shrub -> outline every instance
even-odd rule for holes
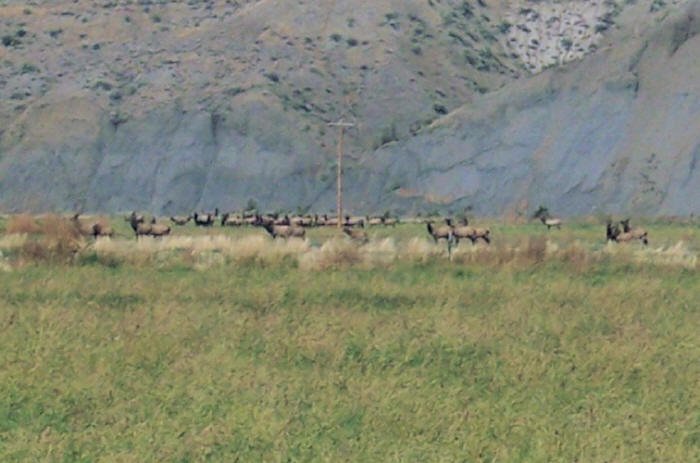
[[[34,218],[28,214],[19,214],[11,217],[8,222],[6,229],[6,234],[36,234],[40,232],[40,227]]]
[[[274,83],[278,83],[280,79],[278,74],[277,74],[273,72],[272,73],[268,73],[264,74],[264,76]]]
[[[6,47],[12,47],[17,46],[21,44],[21,41],[15,37],[11,35],[4,35],[2,38],[2,44]]]

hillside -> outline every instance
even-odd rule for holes
[[[0,2],[3,42],[0,52],[0,210],[45,209],[187,211],[200,208],[238,209],[252,200],[265,209],[333,208],[335,132],[326,123],[343,117],[358,123],[345,140],[348,157],[348,207],[361,212],[393,208],[408,214],[438,208],[468,208],[494,216],[546,204],[568,215],[616,209],[644,213],[691,213],[700,207],[683,200],[700,189],[696,165],[699,154],[697,122],[698,29],[696,2],[630,1],[543,2],[517,1],[415,1],[295,2],[262,0],[189,2],[105,1]]]

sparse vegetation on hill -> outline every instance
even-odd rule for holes
[[[338,133],[326,124],[344,117],[358,122],[344,142],[348,151],[347,170],[361,180],[372,177],[364,169],[378,158],[374,153],[396,146],[410,159],[414,152],[424,158],[419,162],[395,160],[392,165],[415,166],[419,185],[398,189],[394,195],[378,197],[387,186],[357,186],[375,201],[416,211],[424,203],[439,204],[463,201],[459,195],[420,191],[447,152],[440,137],[418,154],[409,146],[413,137],[434,133],[435,126],[452,124],[460,140],[488,126],[495,134],[503,124],[516,124],[521,116],[533,126],[513,131],[536,138],[542,118],[528,115],[546,94],[576,108],[586,106],[563,98],[567,91],[553,88],[528,96],[545,78],[531,77],[543,70],[569,63],[564,75],[581,74],[571,63],[600,51],[595,62],[635,62],[656,48],[659,41],[647,39],[657,23],[670,30],[683,1],[490,2],[474,0],[447,1],[273,2],[269,1],[151,2],[36,1],[31,4],[13,0],[0,4],[1,35],[0,58],[0,189],[10,192],[0,199],[0,209],[68,209],[78,202],[82,208],[118,210],[141,205],[176,213],[215,201],[241,202],[253,197],[276,208],[292,197],[297,204],[326,204],[324,192],[331,187],[327,169],[332,163]],[[486,115],[492,101],[520,87],[523,102],[489,120],[456,122],[468,109]],[[637,68],[628,66],[626,70],[596,77],[596,87],[606,91],[619,87],[640,92]],[[608,145],[595,150],[623,149],[598,131],[615,124],[609,121],[585,130]],[[260,185],[289,183],[285,199],[262,189]],[[520,159],[531,156],[538,147],[519,141]],[[472,191],[457,182],[456,172],[444,188]],[[571,152],[571,148],[548,142],[541,149]],[[694,29],[690,25],[687,33],[674,34],[674,40],[692,40]],[[639,202],[640,209],[664,198],[662,194]],[[663,89],[646,86],[640,91],[659,92]],[[600,107],[603,118],[615,115]],[[110,185],[95,192],[97,183]],[[552,88],[565,79],[552,79]],[[461,152],[474,148],[467,142]]]

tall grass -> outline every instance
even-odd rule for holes
[[[544,246],[524,239],[519,250],[467,246],[456,250],[451,262],[444,250],[416,241],[411,245],[424,251],[402,258],[409,243],[375,244],[395,260],[371,265],[361,260],[363,249],[341,241],[299,252],[299,262],[284,256],[272,266],[258,260],[271,243],[246,242],[249,258],[206,267],[121,264],[109,267],[94,261],[72,266],[34,265],[20,267],[0,277],[0,325],[4,337],[0,347],[0,461],[697,461],[700,456],[700,395],[696,393],[700,371],[698,338],[700,279],[684,267],[630,264],[604,249],[584,253],[602,257],[595,265],[573,266],[551,256],[571,252]],[[230,245],[229,256],[242,256],[241,243],[218,242],[218,238],[198,247],[204,255]],[[162,241],[139,245],[176,248],[165,252],[192,252],[192,244]],[[494,253],[465,264],[459,257]],[[98,241],[99,246],[122,246],[121,242]],[[283,250],[304,244],[278,244]]]

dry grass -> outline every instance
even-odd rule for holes
[[[6,234],[35,234],[39,233],[41,229],[35,218],[31,215],[27,214],[20,214],[11,216],[7,223],[6,230]]]
[[[21,214],[9,218],[5,237],[0,242],[0,249],[15,250],[19,257],[20,263],[29,262],[70,262],[85,245],[79,231],[72,222],[57,215],[50,214],[42,217],[38,220],[31,216],[25,214]]]
[[[154,265],[159,266],[182,265],[200,270],[227,264],[243,265],[254,264],[271,266],[286,263],[311,271],[356,267],[366,269],[381,268],[402,262],[424,264],[436,261],[450,261],[455,264],[507,268],[520,268],[558,262],[580,271],[610,261],[623,264],[671,266],[698,269],[698,250],[693,233],[676,230],[670,236],[678,239],[655,247],[643,247],[637,243],[623,244],[609,243],[604,245],[598,240],[591,240],[573,228],[562,233],[534,234],[516,230],[498,235],[491,244],[463,242],[449,250],[444,240],[436,244],[427,237],[399,231],[397,237],[375,234],[367,244],[359,245],[344,237],[322,235],[308,240],[273,240],[261,234],[240,234],[174,235],[157,239],[146,237],[137,240],[118,238],[100,238],[95,241],[84,241],[70,221],[57,216],[47,216],[37,220],[27,216],[15,216],[8,224],[9,233],[0,238],[0,248],[8,251],[7,256],[18,256],[26,262],[52,260],[70,262],[78,254],[78,262],[95,260],[110,265]]]

